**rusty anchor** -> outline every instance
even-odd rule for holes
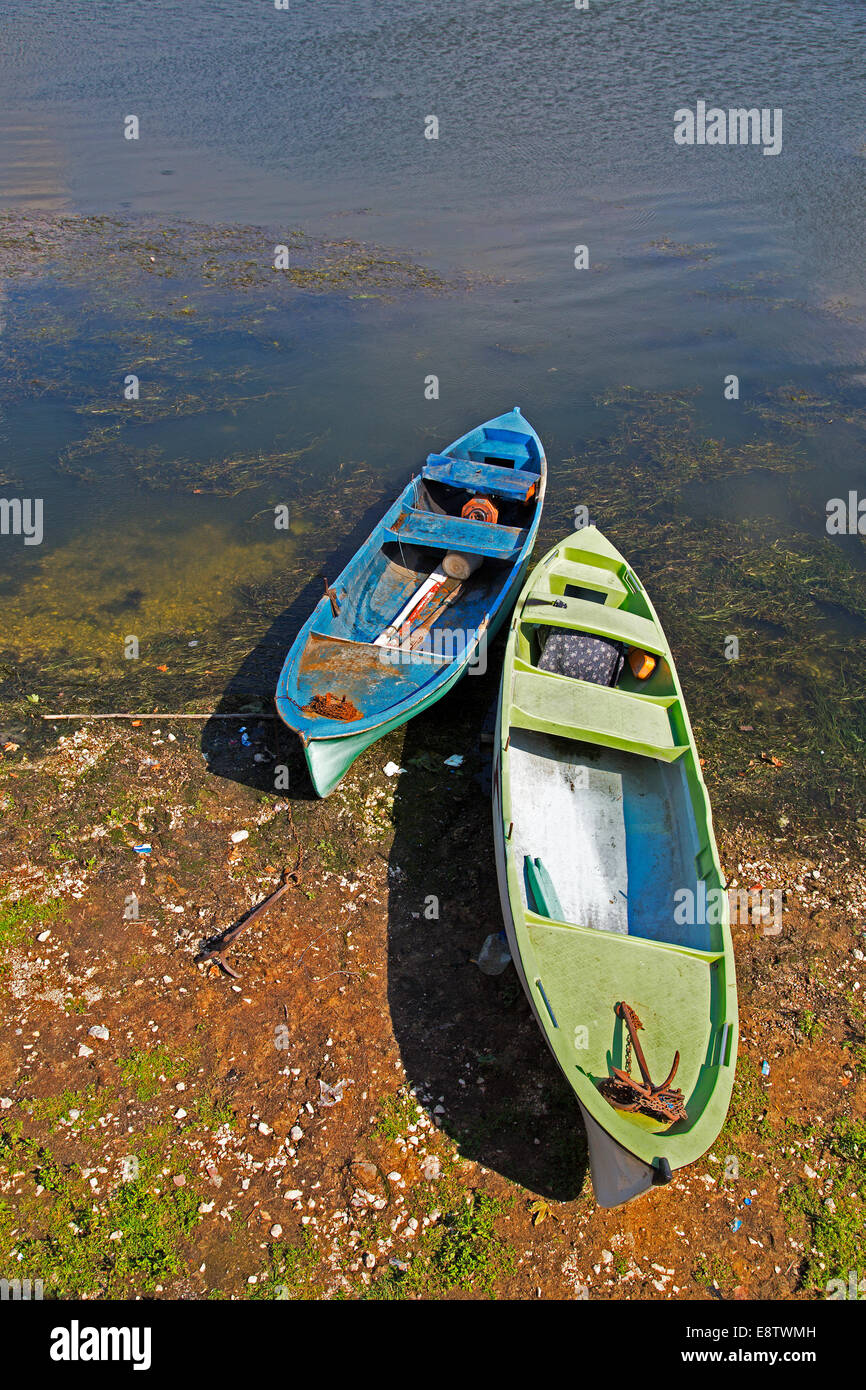
[[[610,1103],[625,1111],[643,1111],[669,1123],[687,1119],[682,1091],[671,1086],[679,1065],[680,1053],[676,1051],[671,1069],[664,1081],[658,1084],[653,1083],[637,1034],[644,1027],[632,1008],[623,1000],[615,1004],[615,1013],[624,1023],[628,1032],[624,1069],[612,1067],[613,1077],[602,1083],[600,1089]],[[632,1048],[636,1057],[642,1078],[640,1082],[630,1075]]]

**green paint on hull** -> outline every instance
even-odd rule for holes
[[[606,1206],[628,1199],[674,1170],[694,1161],[712,1144],[725,1120],[734,1078],[738,1025],[734,962],[723,883],[707,794],[677,674],[660,622],[639,581],[620,554],[593,526],[567,537],[536,566],[519,597],[508,640],[501,687],[494,773],[494,827],[503,914],[515,964],[545,1037],[585,1111],[596,1123],[588,1127],[595,1190],[606,1186],[605,1164],[610,1167]],[[615,690],[539,670],[540,629],[548,625],[570,627],[637,644],[657,654],[658,666],[649,681],[639,682],[627,669]],[[658,1083],[668,1074],[676,1050],[681,1054],[675,1085],[683,1090],[688,1119],[672,1125],[613,1107],[597,1088],[613,1066],[625,1067],[625,1038],[613,1006],[622,999],[634,1007],[645,1028],[640,1035],[651,1075]],[[555,892],[530,896],[539,871],[524,872],[528,856],[539,857]],[[616,1197],[623,1159],[634,1164]],[[692,893],[694,924],[688,924],[689,900],[681,892]]]

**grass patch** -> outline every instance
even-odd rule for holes
[[[842,1277],[846,1281],[850,1271],[857,1270],[862,1262],[863,1233],[866,1228],[866,1121],[848,1119],[836,1123],[827,1143],[834,1165],[832,1188],[828,1194],[813,1181],[801,1179],[790,1185],[782,1195],[781,1206],[787,1221],[802,1233],[805,1229],[810,1248],[801,1271],[801,1287],[814,1291],[826,1287],[829,1279]],[[828,1195],[832,1205],[827,1205]]]
[[[57,898],[45,903],[38,903],[26,898],[15,901],[6,901],[0,905],[0,949],[11,949],[22,944],[35,926],[43,928],[63,915],[64,911],[63,903]]]
[[[723,1133],[734,1140],[749,1136],[768,1138],[773,1131],[768,1116],[768,1100],[759,1069],[749,1058],[739,1058],[729,1111]]]
[[[329,871],[346,875],[352,867],[352,862],[348,849],[345,845],[326,839],[318,841],[315,847],[323,868]]]
[[[190,1065],[185,1059],[173,1057],[162,1044],[149,1051],[137,1050],[118,1063],[124,1083],[134,1091],[139,1101],[145,1103],[155,1098],[163,1084],[181,1079],[188,1073]]]
[[[824,1026],[823,1021],[819,1019],[812,1011],[807,1009],[799,1016],[798,1023],[799,1030],[806,1039],[810,1042],[816,1040],[821,1036]]]
[[[10,1132],[0,1136],[0,1167],[15,1170],[26,1169],[26,1185],[15,1207],[0,1200],[0,1248],[7,1251],[18,1278],[42,1278],[48,1297],[127,1298],[135,1294],[147,1294],[186,1270],[186,1244],[198,1220],[199,1194],[188,1184],[180,1189],[161,1173],[166,1160],[164,1148],[141,1155],[135,1180],[120,1183],[102,1198],[95,1198],[76,1165],[62,1165],[48,1147]]]
[[[97,1096],[96,1087],[92,1085],[79,1093],[66,1088],[61,1094],[36,1100],[32,1104],[32,1118],[38,1123],[45,1123],[51,1132],[55,1131],[64,1120],[75,1128],[88,1128],[95,1123],[103,1109],[102,1102]],[[73,1110],[79,1112],[73,1119],[69,1113]]]
[[[700,1254],[695,1261],[692,1272],[696,1283],[703,1287],[708,1288],[716,1286],[722,1288],[729,1286],[733,1283],[734,1279],[733,1271],[727,1261],[722,1257],[716,1254]]]
[[[304,1231],[298,1243],[282,1242],[271,1247],[269,1269],[256,1285],[248,1286],[248,1297],[253,1300],[313,1300],[319,1298],[321,1291],[316,1277],[319,1263],[319,1258],[308,1232]]]
[[[513,1273],[516,1266],[515,1256],[507,1242],[497,1234],[495,1222],[506,1210],[501,1202],[483,1193],[476,1193],[473,1198],[446,1216],[441,1224],[436,1226],[431,1237],[432,1251],[429,1257],[429,1269],[434,1287],[444,1291],[460,1288],[471,1288],[491,1297],[496,1280],[504,1274]]]
[[[410,1124],[418,1122],[417,1099],[403,1087],[395,1093],[384,1098],[380,1104],[374,1126],[374,1132],[386,1141],[395,1142],[406,1133]]]
[[[205,1095],[196,1099],[194,1106],[197,1121],[205,1128],[211,1130],[216,1130],[225,1125],[232,1129],[236,1116],[233,1106],[227,1101],[211,1095]]]
[[[411,1293],[431,1297],[440,1297],[458,1289],[493,1298],[498,1280],[516,1272],[516,1256],[508,1242],[497,1233],[496,1222],[506,1211],[505,1203],[478,1191],[473,1196],[457,1201],[441,1221],[427,1230],[416,1254],[404,1274],[390,1266],[362,1292],[361,1298],[385,1301],[401,1300]]]

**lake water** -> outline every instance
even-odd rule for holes
[[[45,543],[28,549],[6,536],[0,545],[6,655],[76,701],[100,705],[99,681],[123,673],[127,699],[180,700],[219,694],[244,653],[323,568],[336,566],[353,536],[422,459],[480,420],[518,403],[546,441],[552,477],[542,542],[562,534],[580,502],[639,565],[674,640],[699,645],[705,666],[719,658],[724,633],[761,634],[792,680],[839,680],[864,651],[863,539],[826,536],[825,502],[864,483],[866,308],[862,231],[866,217],[866,6],[859,0],[591,1],[585,12],[564,0],[314,0],[291,0],[285,12],[268,3],[72,0],[58,6],[18,0],[0,29],[0,211],[47,219],[110,213],[134,223],[261,227],[327,238],[393,248],[450,283],[443,293],[399,289],[389,296],[305,292],[275,306],[266,291],[201,298],[196,273],[127,294],[34,268],[3,283],[1,475],[46,500]],[[697,105],[782,109],[782,150],[675,143],[674,111]],[[258,457],[259,474],[241,490],[195,486],[196,461]],[[772,681],[756,659],[730,697],[732,720]],[[140,628],[153,680],[122,663],[121,635]],[[142,375],[142,411],[125,422],[115,408],[128,370]],[[670,574],[693,563],[699,575],[693,614]],[[291,536],[275,537],[265,512],[283,499],[292,506]],[[724,400],[727,375],[740,377],[740,400]],[[140,139],[122,138],[127,115],[139,116]],[[725,586],[724,605],[712,608],[713,572]],[[575,269],[575,246],[588,247],[588,269]],[[424,398],[429,375],[439,378],[439,399]],[[163,408],[195,395],[196,410]],[[696,690],[698,716],[712,707]],[[269,252],[253,236],[250,256]],[[158,665],[176,684],[159,686]],[[424,138],[434,115],[439,139]]]

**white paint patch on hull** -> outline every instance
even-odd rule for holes
[[[582,765],[574,759],[574,747],[558,740],[522,740],[520,730],[513,730],[509,753],[512,805],[517,810],[511,844],[520,877],[525,856],[540,857],[549,874],[567,922],[622,934],[628,934],[628,877],[622,777],[617,771],[592,765]]]

